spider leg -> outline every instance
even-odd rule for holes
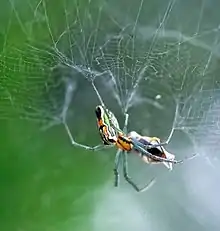
[[[100,94],[99,93],[99,92],[96,87],[94,83],[95,82],[92,82],[92,86],[99,100],[102,107],[105,108],[105,105],[102,99]]]
[[[91,147],[89,147],[88,150],[95,151],[99,151],[105,149],[111,148],[115,146],[113,145],[108,145],[101,144]]]
[[[170,141],[173,135],[175,129],[174,128],[173,126],[170,134],[166,141],[163,143],[161,143],[165,145],[169,144]]]
[[[164,146],[169,144],[168,143],[167,141],[165,142],[164,142],[156,144],[151,144],[145,145],[145,148],[152,148]]]
[[[198,156],[200,154],[197,153],[195,153],[190,156],[186,156],[184,159],[184,161],[191,160]]]
[[[121,156],[121,150],[119,149],[116,154],[115,156],[115,160],[114,173],[115,177],[114,186],[117,187],[118,187],[119,178],[119,174],[118,170],[120,162]]]
[[[166,141],[158,144],[153,144],[155,145],[152,144],[146,145],[146,148],[152,148],[159,147],[163,146],[168,145],[172,137],[174,132],[174,128],[173,127],[169,136]]]
[[[156,179],[155,178],[151,179],[151,180],[147,185],[142,188],[139,188],[136,183],[134,183],[130,176],[128,174],[128,169],[127,156],[127,152],[123,151],[122,154],[123,152],[123,171],[125,180],[138,192],[142,192],[147,190],[154,184]]]
[[[126,113],[125,116],[125,120],[123,130],[124,133],[127,134],[127,128],[128,124],[129,114]]]
[[[171,160],[164,158],[156,156],[150,153],[145,149],[148,148],[152,148],[160,146],[162,146],[161,144],[155,145],[143,145],[142,143],[138,142],[137,141],[137,146],[135,143],[135,148],[139,150],[142,154],[143,155],[148,156],[148,157],[153,159],[156,160],[160,161],[165,162],[176,164],[179,164],[184,162],[188,160],[191,160],[197,156],[199,155],[196,153],[195,153],[190,156],[186,156],[184,159],[180,160]]]
[[[64,125],[70,140],[72,145],[78,147],[83,148],[87,150],[97,151],[103,149],[109,148],[113,146],[111,145],[107,145],[109,146],[101,144],[93,147],[91,146],[84,145],[76,142],[73,137],[71,133],[67,124],[65,122]]]
[[[183,162],[183,160],[170,160],[166,158],[160,157],[152,154],[145,149],[145,145],[144,145],[138,141],[139,140],[133,138],[132,141],[132,142],[135,147],[135,149],[136,149],[143,155],[147,156],[152,159],[155,160],[163,162],[166,162],[175,164],[179,164]]]

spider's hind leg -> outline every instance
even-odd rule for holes
[[[156,179],[155,178],[151,179],[151,180],[147,185],[142,188],[139,188],[136,183],[135,184],[129,175],[128,176],[128,171],[127,156],[127,152],[123,151],[123,171],[125,180],[138,192],[142,192],[147,190],[151,188],[150,187],[154,184]]]
[[[115,157],[115,161],[114,174],[115,178],[114,185],[116,187],[118,187],[119,181],[119,173],[118,171],[121,158],[121,150],[119,149],[116,154]]]

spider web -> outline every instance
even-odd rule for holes
[[[60,11],[53,14],[51,2],[42,0],[40,1],[27,1],[22,10],[31,12],[26,18],[22,17],[21,6],[17,3],[10,1],[14,16],[9,21],[8,27],[5,31],[4,41],[0,58],[0,71],[1,75],[0,90],[0,114],[2,119],[19,118],[35,121],[42,124],[45,129],[83,115],[85,109],[93,110],[98,101],[96,97],[91,83],[95,84],[107,105],[123,120],[123,113],[130,113],[130,128],[144,134],[161,136],[164,140],[169,136],[171,130],[180,130],[188,136],[195,149],[200,155],[205,157],[212,166],[217,167],[219,160],[217,153],[219,146],[218,138],[220,133],[219,100],[219,79],[218,75],[219,45],[219,24],[213,19],[214,23],[205,23],[212,7],[204,1],[187,2],[175,1],[156,1],[149,7],[148,2],[142,1],[129,2],[125,1],[60,1],[57,7]],[[24,46],[18,46],[14,40],[9,40],[10,30],[14,20],[17,24],[24,39]],[[186,8],[187,16],[182,15]],[[181,21],[178,17],[183,17],[185,21]],[[158,114],[162,115],[160,120]]]
[[[181,25],[177,25],[178,30],[174,30],[172,24],[182,3],[175,1],[168,1],[160,7],[159,18],[148,26],[143,19],[143,12],[147,5],[141,1],[135,14],[130,14],[134,19],[126,17],[122,21],[122,14],[118,14],[116,9],[113,13],[114,2],[92,3],[88,1],[87,7],[82,7],[79,2],[71,3],[75,6],[69,11],[68,2],[62,2],[59,17],[63,11],[62,23],[57,24],[56,18],[50,12],[50,5],[43,1],[27,5],[35,17],[28,27],[23,21],[16,8],[16,4],[11,2],[12,8],[24,34],[28,40],[24,47],[12,49],[7,44],[7,38],[1,56],[1,117],[5,118],[19,116],[26,119],[31,119],[51,125],[62,123],[63,118],[71,115],[71,100],[78,84],[85,79],[99,85],[103,85],[119,106],[122,114],[130,110],[132,114],[142,114],[146,118],[150,117],[149,108],[156,108],[163,111],[167,107],[162,100],[169,101],[181,110],[177,113],[172,109],[175,118],[173,128],[182,129],[197,136],[194,131],[201,120],[206,116],[207,110],[202,105],[208,94],[212,95],[214,90],[218,88],[216,73],[216,66],[218,55],[216,48],[218,44],[219,34],[218,26],[202,28],[204,4],[196,11],[198,18],[192,35],[185,35],[180,29]],[[48,33],[39,43],[29,38],[36,34],[40,26],[45,27]],[[192,105],[190,98],[196,99],[198,94],[202,102],[198,102],[200,109]],[[186,102],[198,114],[196,118],[187,107]],[[141,123],[135,125],[140,131],[144,118],[140,118]],[[110,100],[103,95],[104,99],[112,106]],[[215,104],[214,99],[208,103]],[[50,42],[51,46],[45,45]],[[122,6],[118,5],[118,10]]]

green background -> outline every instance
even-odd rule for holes
[[[104,36],[119,31],[119,26],[107,17],[116,19],[121,28],[137,19],[137,11],[141,9],[140,17],[138,17],[139,35],[143,39],[147,39],[152,30],[163,17],[166,7],[172,2],[166,1],[147,1],[141,2],[132,0],[108,1],[36,1],[32,0],[8,1],[2,0],[0,6],[0,45],[1,52],[0,81],[1,93],[0,114],[0,231],[57,231],[128,230],[193,230],[218,230],[220,226],[217,216],[219,211],[211,199],[212,194],[204,196],[210,203],[200,205],[200,201],[195,201],[197,190],[201,191],[205,188],[192,187],[195,191],[188,188],[184,177],[188,167],[177,166],[171,175],[162,167],[146,166],[133,156],[128,159],[131,166],[131,174],[141,185],[150,180],[151,175],[162,175],[155,187],[149,191],[138,195],[122,179],[120,188],[113,188],[113,177],[114,151],[88,152],[71,146],[63,125],[51,126],[47,129],[42,129],[42,125],[48,124],[48,120],[43,122],[44,114],[30,116],[33,111],[29,108],[23,108],[27,103],[33,107],[51,114],[51,103],[48,99],[43,87],[44,82],[50,83],[51,75],[45,69],[38,70],[40,65],[35,65],[32,54],[27,48],[27,42],[33,41],[45,45],[52,46],[53,42],[49,32],[57,38],[70,22],[76,21],[76,37],[81,39],[79,31],[82,27],[85,35],[93,29],[100,10],[104,12],[98,33]],[[179,84],[183,78],[181,74],[185,69],[196,63],[204,68],[211,53],[210,75],[189,76],[183,93],[184,97],[189,95],[198,78],[207,89],[218,89],[218,71],[212,72],[212,67],[218,67],[218,48],[213,55],[208,49],[204,51],[199,43],[185,49],[196,49],[187,51],[183,61],[177,62],[176,58],[166,57],[171,62],[167,66],[167,72],[173,71],[176,75],[174,80],[159,80],[154,92],[151,85],[145,85],[140,88],[144,92],[167,94],[163,84],[170,84],[173,94],[163,102],[166,106],[162,113],[142,104],[131,112],[131,121],[129,128],[165,138],[169,133],[175,110],[170,100],[178,92]],[[219,25],[219,1],[176,1],[166,25],[170,30],[165,31],[165,36],[172,37],[172,30],[181,31],[192,36],[198,32],[202,42],[211,48],[218,43],[218,37],[206,32]],[[98,101],[89,83],[82,77],[77,83],[77,94],[73,108],[74,116],[69,116],[70,125],[78,141],[94,145],[100,142],[96,127],[94,108]],[[192,151],[192,140],[180,132],[176,132],[169,149],[178,152],[178,157]],[[58,86],[48,91],[56,101],[57,105],[61,102],[59,96],[63,94],[63,88]],[[70,55],[68,39],[58,47]],[[37,62],[44,67],[55,62],[49,58]],[[213,192],[217,192],[218,188],[214,187],[217,178],[212,178],[213,184],[209,185]],[[19,62],[20,53],[24,50],[24,58],[27,62]],[[114,107],[110,96],[103,96],[109,104]],[[199,175],[203,170],[196,165],[197,172],[191,173]],[[219,176],[218,171],[210,173],[209,177]],[[200,158],[200,165],[207,167]],[[193,57],[192,64],[187,52]],[[65,12],[68,12],[68,19],[65,18]],[[89,16],[91,20],[82,21]],[[193,167],[194,161],[188,163]],[[51,25],[48,29],[48,20]],[[28,75],[35,72],[34,76]],[[121,123],[123,118],[119,116]],[[76,52],[74,56],[80,55]]]

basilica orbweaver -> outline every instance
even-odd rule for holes
[[[119,180],[119,165],[122,159],[123,167],[123,172],[125,180],[138,192],[144,191],[150,188],[155,182],[155,178],[151,179],[151,180],[147,185],[142,188],[138,187],[128,175],[127,156],[128,152],[136,153],[140,156],[145,163],[152,164],[157,164],[162,163],[170,170],[172,170],[174,164],[178,164],[184,162],[181,160],[179,161],[175,160],[175,155],[172,154],[165,150],[164,146],[168,144],[171,137],[171,135],[165,143],[161,143],[159,138],[155,137],[142,136],[134,131],[127,133],[127,128],[129,115],[125,113],[125,120],[123,130],[120,129],[118,121],[113,113],[108,109],[106,107],[98,91],[93,83],[92,84],[93,88],[100,101],[101,105],[96,106],[95,112],[97,120],[97,124],[98,128],[103,144],[92,147],[85,145],[77,143],[74,139],[66,123],[64,123],[67,132],[70,138],[72,145],[83,148],[87,150],[92,150],[94,151],[115,146],[118,150],[115,156],[115,164],[114,168],[115,182],[114,184],[117,188]]]

